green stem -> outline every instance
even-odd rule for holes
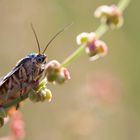
[[[65,67],[69,65],[70,63],[76,59],[77,59],[78,56],[83,52],[84,52],[85,48],[85,45],[81,45],[78,49],[69,56],[61,65],[63,67]],[[107,31],[108,30],[108,26],[105,24],[101,24],[98,28],[95,33],[96,33],[96,37],[99,38],[104,35]]]
[[[81,45],[78,49],[63,62],[61,66],[65,67],[69,65],[70,63],[76,59],[77,59],[78,56],[83,52],[84,52],[85,48],[85,45]],[[14,105],[16,105],[27,98],[28,98],[28,93],[24,93],[24,94],[16,99],[15,99],[9,103],[2,106],[4,109],[8,109],[10,107]],[[101,24],[95,32],[96,32],[96,37],[99,38],[103,36],[108,30],[108,29],[107,25],[103,24]],[[128,5],[130,1],[131,0],[120,0],[120,2],[118,4],[118,8],[123,12],[126,8]]]
[[[95,30],[96,36],[97,38],[101,38],[107,31],[108,30],[108,26],[106,24],[102,24],[97,28],[96,32]]]
[[[65,67],[69,65],[73,60],[77,59],[78,56],[84,51],[85,47],[85,45],[80,46],[72,55],[71,55],[63,62],[61,66]],[[102,24],[97,28],[96,32],[95,30],[96,36],[97,38],[101,38],[108,30],[109,29],[107,25],[106,24]],[[121,0],[118,5],[118,8],[123,12],[126,8],[128,5],[130,1],[131,0]]]
[[[85,49],[85,45],[81,45],[78,49],[65,60],[61,65],[62,67],[66,67],[67,66],[81,54]]]
[[[119,4],[118,2],[118,8],[121,9],[119,10],[123,12],[127,7],[130,2],[130,0],[120,0]]]

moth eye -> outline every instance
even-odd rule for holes
[[[38,63],[42,63],[44,60],[44,58],[40,57],[36,59],[38,60],[37,61]]]

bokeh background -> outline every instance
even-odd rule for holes
[[[124,15],[125,19],[125,24],[121,29],[107,32],[102,38],[109,45],[109,51],[107,56],[94,62],[90,62],[85,52],[68,67],[71,74],[71,80],[63,85],[48,85],[53,93],[53,97],[52,102],[39,103],[35,104],[27,100],[21,110],[24,116],[26,135],[25,139],[28,140],[119,140],[140,140],[140,80],[140,63],[139,30],[140,20],[138,11],[139,11],[140,0],[132,0],[129,6],[125,11]],[[43,49],[52,36],[61,28],[72,22],[74,23],[70,28],[59,36],[50,46],[46,53],[47,53],[49,60],[56,59],[61,62],[68,56],[78,47],[75,41],[76,35],[84,31],[88,32],[95,31],[100,24],[98,20],[93,17],[93,12],[99,5],[106,4],[118,3],[118,0],[73,0],[69,1],[63,0],[0,0],[0,76],[4,75],[11,70],[11,69],[19,59],[32,52],[37,52],[37,47],[34,36],[31,30],[30,25],[31,21],[34,24],[39,38],[42,49]],[[6,136],[9,132],[9,128],[6,124],[0,131],[0,136]]]

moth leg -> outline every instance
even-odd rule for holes
[[[20,106],[20,104],[19,102],[16,106],[16,110],[18,110]]]

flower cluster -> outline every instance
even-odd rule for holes
[[[56,60],[54,60],[50,61],[45,67],[45,78],[39,83],[37,83],[36,87],[32,89],[26,94],[21,95],[20,97],[14,100],[9,104],[3,105],[5,106],[0,106],[0,127],[2,127],[5,122],[6,117],[7,119],[7,114],[12,118],[11,129],[11,133],[12,134],[7,137],[0,139],[1,140],[14,140],[23,138],[25,134],[24,133],[24,124],[21,115],[16,110],[17,105],[19,105],[21,101],[26,100],[24,99],[28,98],[33,102],[42,102],[46,100],[50,102],[52,98],[52,94],[50,90],[47,86],[47,82],[61,84],[70,79],[70,74],[67,68],[65,67],[78,57],[80,53],[81,53],[85,50],[88,55],[90,60],[95,60],[99,58],[103,57],[107,54],[108,50],[108,47],[105,42],[99,39],[109,28],[108,27],[112,29],[120,27],[123,25],[123,18],[122,11],[127,7],[126,5],[130,2],[124,3],[123,4],[123,0],[122,0],[120,6],[122,5],[122,8],[118,7],[115,5],[108,6],[106,5],[98,7],[95,12],[95,17],[100,19],[101,23],[104,23],[96,30],[96,34],[95,32],[89,32],[91,33],[84,32],[78,35],[76,39],[77,43],[80,47],[61,64]],[[54,36],[54,37],[48,44],[60,33],[66,29],[67,28],[64,28]],[[101,27],[105,27],[106,29],[101,28]],[[11,113],[7,112],[11,110]],[[12,107],[14,108],[12,111]]]
[[[25,137],[25,133],[24,126],[25,128],[24,123],[24,121],[23,121],[21,113],[18,111],[17,111],[10,116],[11,117],[10,130],[10,134],[8,136],[0,138],[0,140],[16,140],[23,139]]]
[[[29,96],[28,94],[30,100],[33,102],[40,102],[41,101],[42,102],[46,100],[50,102],[52,98],[52,94],[50,90],[48,89],[46,85],[47,84],[47,80],[45,77],[45,79],[41,81],[41,82],[37,87],[30,91],[32,92],[29,92]]]
[[[70,79],[70,74],[68,70],[67,69],[67,68],[61,66],[61,65],[58,61],[54,60],[50,61],[47,65],[46,70],[46,75],[48,82],[56,83],[61,84],[63,84],[65,81]]]
[[[86,32],[82,33],[78,35],[76,40],[78,45],[85,45],[87,55],[88,54],[90,58],[90,60],[95,60],[106,55],[107,53],[108,48],[106,44],[103,41],[96,38],[96,34],[94,32],[88,33],[84,33]]]
[[[102,22],[106,24],[110,27],[113,28],[117,27],[121,27],[123,23],[123,18],[122,13],[116,5],[106,6],[108,5],[103,5],[96,9],[95,13],[95,17],[99,18],[101,21]]]
[[[61,65],[58,61],[54,60],[53,60],[49,62],[46,67],[46,78],[41,81],[39,85],[30,91],[28,97],[29,95],[29,99],[33,102],[40,102],[40,101],[42,102],[46,100],[50,102],[52,98],[52,94],[50,90],[50,89],[47,88],[47,82],[62,84],[67,80],[71,79],[70,78],[70,75],[68,71],[65,67],[61,67]]]
[[[17,111],[11,116],[12,120],[11,118],[11,123],[10,128],[11,126],[11,132],[12,134],[11,135],[16,139],[20,139],[24,137],[25,136],[24,125],[24,124],[21,113],[18,111]]]

